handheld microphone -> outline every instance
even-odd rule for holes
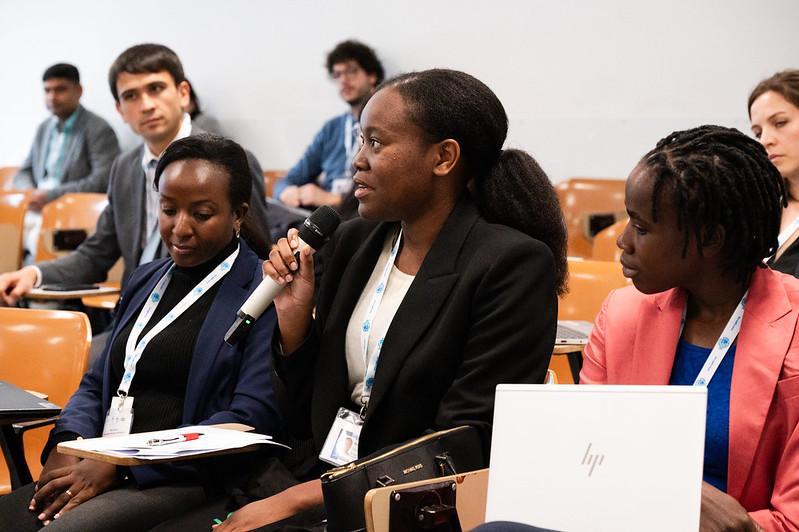
[[[225,335],[224,341],[233,346],[244,337],[252,326],[279,293],[286,285],[279,284],[269,277],[265,277],[254,291],[248,298],[237,313],[236,319]],[[336,211],[328,206],[322,206],[315,210],[303,223],[299,230],[299,246],[295,253],[295,257],[299,263],[300,251],[306,247],[310,247],[313,252],[317,251],[329,240],[342,220]]]

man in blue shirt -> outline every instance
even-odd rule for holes
[[[359,117],[363,107],[376,86],[383,80],[384,70],[373,49],[357,41],[348,40],[339,44],[328,54],[326,64],[329,75],[336,82],[341,98],[350,105],[350,110],[327,121],[308,147],[301,160],[291,168],[285,178],[275,185],[274,196],[290,207],[317,207],[323,205],[340,206],[344,197],[350,192],[352,185],[352,160],[359,147]]]

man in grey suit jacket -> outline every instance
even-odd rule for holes
[[[29,209],[39,211],[47,203],[69,192],[106,192],[110,167],[120,151],[116,134],[106,121],[79,104],[82,93],[78,69],[72,65],[60,63],[49,67],[43,75],[43,81],[46,106],[53,116],[41,123],[37,130],[30,152],[12,181],[11,187],[15,189],[38,189],[29,193]]]
[[[142,137],[144,144],[118,156],[111,167],[108,191],[109,204],[99,218],[96,232],[68,256],[0,275],[0,295],[6,304],[14,304],[33,287],[43,283],[91,283],[104,280],[109,270],[121,255],[124,262],[123,286],[137,266],[153,259],[163,252],[158,231],[159,195],[153,186],[155,163],[170,143],[191,134],[204,133],[192,127],[190,116],[182,111],[188,103],[189,86],[185,79],[180,61],[173,51],[162,45],[145,44],[131,47],[120,55],[109,70],[109,82],[118,112],[133,131]],[[257,161],[248,154],[253,183],[249,214],[254,216],[256,224],[268,236],[268,226],[262,173]]]

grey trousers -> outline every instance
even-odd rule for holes
[[[187,512],[196,506],[206,502],[204,490],[199,485],[178,485],[160,486],[142,490],[130,485],[124,485],[93,498],[59,517],[44,528],[47,532],[134,532],[145,531],[162,522]],[[27,509],[33,494],[34,484],[30,484],[0,498],[0,530],[11,532],[36,531],[43,527],[34,514]]]

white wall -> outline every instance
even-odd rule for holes
[[[27,151],[37,125],[46,115],[41,95],[41,74],[46,67],[58,61],[70,61],[80,67],[84,88],[83,104],[109,119],[128,148],[136,141],[117,115],[105,79],[109,65],[126,46],[147,41],[164,43],[177,51],[209,114],[215,115],[229,132],[257,155],[265,168],[288,168],[299,156],[324,119],[345,109],[323,68],[325,54],[337,41],[354,36],[376,47],[389,73],[439,66],[458,68],[478,76],[496,91],[506,107],[512,124],[507,145],[528,149],[556,182],[572,175],[625,177],[638,158],[661,137],[676,129],[712,122],[748,130],[745,101],[755,82],[781,68],[799,67],[798,0],[667,0],[585,0],[405,0],[394,2],[341,0],[288,2],[244,0],[140,0],[135,3],[105,0],[0,0],[0,72],[0,166],[20,164]]]

